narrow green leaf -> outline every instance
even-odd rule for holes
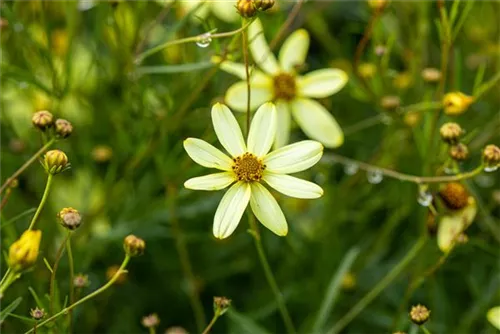
[[[4,228],[4,227],[16,222],[22,218],[26,216],[30,215],[36,211],[36,208],[31,208],[21,213],[7,221],[0,226],[0,228]]]
[[[44,257],[44,259],[43,259],[46,266],[51,273],[52,275],[53,271],[53,270],[50,265],[47,259]]]
[[[34,324],[36,321],[34,319],[24,316],[18,315],[13,313],[9,313],[8,316],[10,316],[14,318],[16,318],[23,321],[29,322],[30,324]]]
[[[12,312],[18,307],[22,300],[22,297],[19,297],[16,299],[11,303],[8,306],[4,307],[0,313],[0,322],[3,322],[9,315]]]
[[[210,62],[202,62],[198,63],[191,63],[175,65],[157,66],[144,66],[137,69],[138,74],[142,75],[147,74],[159,74],[178,73],[196,71],[209,68],[214,66],[214,64]]]
[[[47,309],[44,304],[38,296],[37,294],[32,287],[29,287],[28,289],[33,297],[35,301],[37,306],[42,309]]]
[[[231,307],[226,313],[229,318],[238,328],[240,334],[248,333],[249,334],[253,334],[257,333],[262,334],[271,334],[269,332],[258,324],[252,319],[243,314],[236,311]]]

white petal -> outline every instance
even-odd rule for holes
[[[309,35],[307,31],[303,29],[299,29],[290,35],[285,41],[280,49],[279,58],[280,65],[283,71],[290,72],[295,72],[295,66],[304,64],[306,59],[309,47],[310,41]]]
[[[244,182],[238,182],[230,188],[224,195],[216,211],[214,218],[213,232],[214,236],[220,239],[226,238],[232,234],[238,225],[251,197],[251,190],[249,184]]]
[[[291,126],[291,112],[287,102],[279,101],[276,103],[277,119],[277,123],[275,139],[274,148],[276,149],[284,146],[288,143],[290,134]]]
[[[246,112],[247,108],[247,84],[245,81],[241,81],[234,84],[227,90],[225,98],[226,103],[232,108],[238,111]],[[253,110],[263,104],[263,103],[271,101],[273,97],[272,87],[269,85],[255,84],[251,83],[250,104],[250,109]]]
[[[280,192],[291,197],[307,199],[312,199],[321,197],[323,194],[322,188],[314,183],[307,181],[288,175],[277,174],[271,173],[265,173],[263,178],[271,187]]]
[[[188,180],[184,183],[184,187],[189,189],[196,190],[219,190],[225,188],[235,181],[234,173],[230,172],[219,173],[211,174],[199,177],[192,178]]]
[[[239,17],[239,15],[235,7],[235,2],[233,1],[212,1],[214,2],[210,2],[211,8],[213,13],[220,19],[226,22],[231,23],[236,21]]]
[[[500,306],[496,306],[488,310],[487,314],[487,318],[490,323],[496,328],[499,330],[500,330]]]
[[[215,132],[222,146],[234,157],[241,155],[246,152],[246,148],[241,130],[236,119],[228,107],[217,102],[212,108],[212,120]]]
[[[324,98],[334,94],[344,87],[348,80],[347,74],[343,71],[339,69],[321,69],[309,73],[301,77],[297,77],[297,82],[299,94],[306,97],[319,98]]]
[[[189,156],[197,163],[205,167],[210,168],[214,168],[226,171],[232,170],[231,169],[233,162],[229,157],[216,148],[210,144],[200,139],[194,138],[189,138],[184,141],[184,147]]]
[[[288,228],[285,216],[282,211],[277,202],[268,190],[264,186],[257,182],[251,183],[251,195],[250,204],[253,212],[259,221],[267,228],[279,236],[285,236],[288,232]]]
[[[253,117],[248,138],[248,151],[254,154],[258,157],[262,157],[268,153],[274,141],[276,130],[276,123],[277,119],[276,114],[276,108],[274,104],[269,102],[262,105],[256,112]]]
[[[245,64],[237,63],[229,61],[224,61],[220,63],[220,58],[221,57],[217,56],[212,57],[212,62],[218,64],[220,69],[228,73],[236,76],[243,80],[246,80],[246,73]],[[263,85],[272,84],[272,78],[260,71],[254,68],[250,68],[249,71],[252,83]]]
[[[272,75],[276,74],[280,71],[277,60],[274,55],[271,51],[267,42],[264,35],[264,31],[261,23],[259,19],[256,19],[248,28],[249,43],[249,47],[255,62],[259,67],[267,73]]]
[[[323,153],[323,146],[319,142],[311,140],[307,140],[299,142],[281,148],[271,152],[262,160],[266,166],[266,171],[281,174],[286,174],[299,172],[309,168],[319,161]]]
[[[296,121],[307,136],[322,143],[329,148],[333,148],[338,147],[343,144],[344,138],[342,130],[334,118],[321,104],[316,101],[308,99],[297,99],[291,102],[292,109],[292,113]]]

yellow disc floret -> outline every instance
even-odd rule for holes
[[[247,152],[240,156],[233,159],[233,164],[232,169],[236,176],[239,181],[251,182],[252,181],[260,181],[262,177],[263,172],[266,166],[262,162],[262,160],[258,159],[255,155]]]

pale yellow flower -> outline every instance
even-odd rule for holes
[[[318,141],[306,140],[283,147],[269,153],[275,137],[277,120],[276,107],[271,103],[266,103],[259,108],[253,117],[246,144],[236,119],[227,106],[217,103],[212,108],[212,122],[218,139],[229,155],[224,154],[218,149],[201,139],[189,138],[184,141],[184,147],[190,157],[197,163],[205,167],[219,169],[223,172],[192,178],[186,181],[184,185],[187,189],[212,191],[223,189],[232,185],[223,197],[215,213],[213,229],[213,234],[220,239],[230,236],[236,228],[248,204],[259,221],[266,227],[279,236],[285,236],[288,231],[286,219],[276,200],[263,185],[262,180],[276,190],[288,196],[299,198],[317,198],[323,195],[322,188],[313,183],[288,175],[308,169],[319,161],[323,153],[323,147]]]
[[[437,240],[439,249],[446,253],[452,250],[456,243],[459,236],[472,224],[477,212],[477,207],[475,199],[471,196],[468,199],[468,204],[463,209],[449,213],[441,218],[438,225]]]
[[[188,13],[196,7],[199,6],[199,8],[192,14],[193,22],[200,21],[199,19],[205,19],[211,12],[218,18],[223,21],[230,23],[237,21],[240,17],[236,9],[236,0],[220,0],[214,1],[192,0],[184,0],[175,2],[181,7],[182,11],[186,14]],[[163,4],[167,4],[172,2],[174,0],[157,0],[158,3]],[[202,4],[200,3],[205,2]]]
[[[275,142],[275,147],[280,147],[288,143],[291,124],[291,115],[308,137],[322,143],[327,147],[333,148],[342,145],[344,138],[342,130],[332,115],[318,102],[313,98],[324,98],[334,94],[344,87],[348,79],[347,74],[339,69],[322,69],[313,71],[302,76],[297,75],[296,68],[305,63],[310,41],[309,35],[305,29],[298,30],[291,34],[284,43],[279,53],[279,62],[271,52],[268,44],[263,34],[263,27],[258,19],[248,27],[249,47],[255,62],[261,70],[253,69],[250,76],[251,88],[251,97],[250,108],[254,109],[266,102],[271,101],[276,102],[278,127]],[[225,97],[226,103],[235,110],[245,112],[247,107],[247,85],[244,80],[231,86],[228,90]],[[246,79],[245,65],[224,60],[220,65],[221,69],[242,79]]]
[[[487,318],[490,323],[496,328],[499,330],[500,330],[500,306],[498,306],[491,308],[487,313]]]

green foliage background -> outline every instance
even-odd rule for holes
[[[84,215],[84,224],[72,237],[76,271],[89,275],[91,285],[81,293],[91,292],[106,282],[106,269],[123,261],[122,239],[132,233],[146,240],[147,252],[130,263],[127,280],[75,310],[75,333],[146,333],[140,322],[142,316],[155,312],[161,317],[160,332],[171,326],[182,326],[192,333],[197,332],[189,295],[198,294],[207,322],[212,315],[212,296],[225,296],[233,300],[232,310],[216,323],[214,333],[282,333],[284,327],[260,265],[245,217],[231,238],[219,242],[212,235],[212,218],[223,192],[195,192],[183,188],[184,180],[204,173],[185,153],[181,143],[187,137],[199,137],[216,144],[209,111],[214,101],[220,101],[235,78],[213,68],[209,60],[228,45],[229,39],[214,40],[208,48],[198,48],[194,43],[175,46],[158,53],[138,65],[133,62],[145,32],[150,30],[142,51],[167,40],[196,35],[217,27],[219,32],[237,29],[239,24],[227,24],[212,16],[201,24],[185,16],[176,4],[157,24],[155,20],[164,7],[154,2],[99,2],[91,10],[79,11],[77,2],[2,2],[2,62],[1,127],[2,181],[8,177],[41,146],[41,135],[30,126],[33,111],[45,109],[71,121],[76,129],[71,137],[55,145],[67,153],[73,168],[55,178],[54,187],[37,227],[43,231],[41,253],[36,267],[13,285],[2,299],[2,308],[20,295],[24,299],[13,313],[26,317],[37,304],[27,289],[31,286],[45,304],[50,275],[42,260],[46,257],[51,264],[64,233],[54,217],[61,208],[72,205]],[[338,66],[349,73],[350,83],[335,96],[322,100],[346,132],[345,144],[335,151],[326,150],[324,160],[302,176],[320,184],[326,193],[319,201],[297,200],[276,195],[288,220],[291,232],[283,239],[262,228],[264,247],[299,333],[309,333],[329,285],[350,250],[360,251],[350,271],[357,277],[353,289],[342,289],[329,312],[322,333],[337,321],[396,265],[425,230],[427,209],[417,204],[417,185],[386,178],[379,184],[370,184],[363,171],[347,176],[342,165],[332,162],[331,155],[335,153],[418,176],[426,173],[429,122],[436,110],[420,111],[417,124],[410,125],[406,116],[388,113],[379,106],[381,96],[398,95],[403,106],[433,100],[437,85],[423,82],[420,74],[423,67],[440,67],[439,13],[435,2],[391,2],[376,25],[362,62],[380,63],[374,47],[392,42],[387,71],[369,80],[377,100],[367,94],[352,71],[353,55],[373,12],[365,2],[319,2],[305,2],[290,30],[303,27],[311,33],[311,46],[307,61],[307,70]],[[441,268],[417,289],[407,303],[403,299],[410,280],[438,261],[441,255],[432,236],[410,266],[345,329],[344,333],[384,333],[411,328],[406,315],[411,305],[422,302],[432,310],[428,329],[434,333],[496,333],[486,319],[486,310],[500,303],[500,279],[498,267],[500,184],[498,173],[483,174],[464,183],[479,203],[479,214],[469,231],[469,243],[456,249]],[[475,2],[452,48],[449,79],[445,90],[472,93],[478,70],[484,65],[484,82],[500,71],[499,2]],[[482,147],[489,143],[500,144],[500,97],[497,85],[455,120],[466,129],[471,158],[460,167],[469,171],[479,164]],[[18,185],[2,212],[1,248],[4,253],[29,224],[31,213],[9,223],[10,219],[38,205],[46,179],[43,169],[36,163],[20,176]],[[290,13],[293,3],[279,3],[279,10],[261,15],[268,41],[274,37]],[[28,321],[10,316],[1,326],[5,333],[22,333],[30,328]],[[60,305],[67,291],[67,261],[64,257],[58,275]],[[96,161],[95,148],[104,145],[113,151],[110,160]],[[190,280],[180,258],[185,244],[195,280]],[[431,168],[433,175],[447,159],[444,144]],[[402,72],[412,80],[407,88],[393,85]],[[381,115],[372,127],[360,128],[359,122]],[[230,57],[241,59],[240,39]],[[292,142],[306,137],[298,128],[293,131]],[[452,119],[442,114],[439,124]],[[450,12],[453,2],[445,2]]]

